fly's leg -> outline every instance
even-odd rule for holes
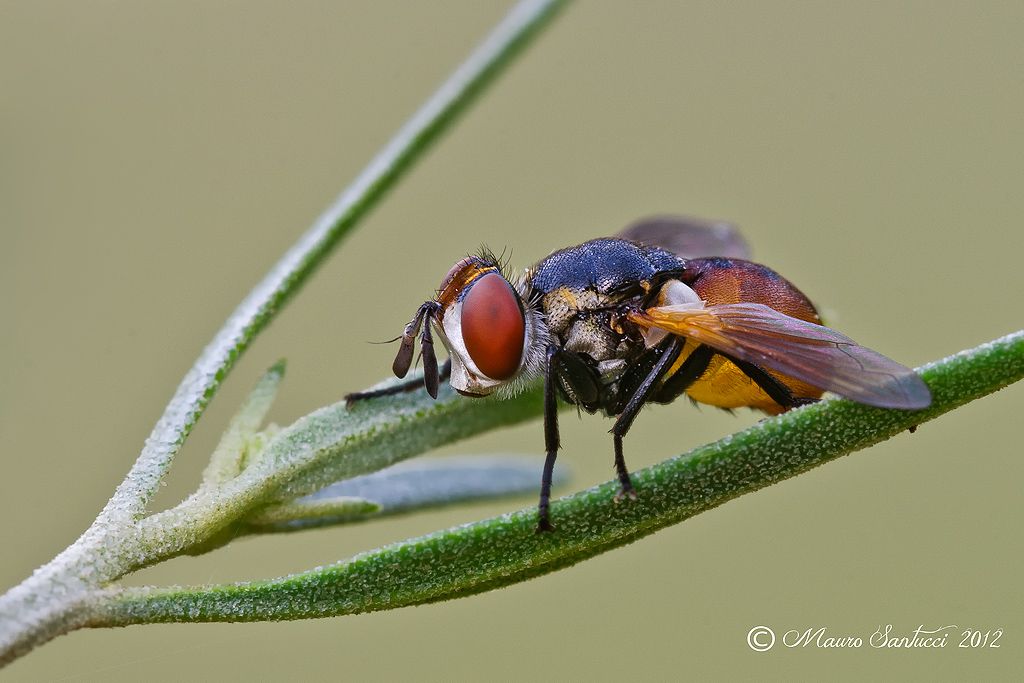
[[[819,402],[818,398],[795,397],[789,389],[775,378],[757,365],[729,358],[734,363],[775,401],[786,410]],[[912,434],[916,432],[918,425],[913,425],[906,430]]]
[[[431,321],[441,307],[436,301],[426,301],[419,307],[414,317],[404,328],[399,349],[392,366],[393,373],[400,378],[405,378],[412,363],[415,340],[420,335],[421,347],[421,354],[424,364],[424,374],[422,382],[431,397],[436,399],[440,380],[450,376],[450,361],[446,361],[444,368],[439,372],[436,357],[433,351],[433,342],[431,330]],[[351,408],[356,401],[413,391],[418,385],[418,380],[395,385],[384,389],[353,393],[346,395],[346,405]]]
[[[560,443],[558,425],[556,380],[555,375],[554,362],[559,353],[559,347],[552,345],[546,350],[546,359],[544,371],[544,431],[546,455],[543,470],[540,497],[538,507],[538,516],[537,533],[555,530],[549,518],[549,510],[553,471]]]
[[[625,463],[622,446],[623,439],[642,407],[650,398],[657,388],[659,382],[677,359],[686,341],[678,337],[670,337],[664,352],[644,380],[640,384],[618,417],[612,429],[615,457],[615,465],[621,488],[614,500],[619,501],[626,496],[635,499],[636,495]]]
[[[703,345],[698,345],[689,355],[678,370],[664,382],[653,397],[654,401],[661,403],[670,403],[686,392],[689,387],[704,374],[715,354],[713,348]]]
[[[356,403],[360,401],[386,396],[391,396],[418,390],[424,386],[424,381],[418,378],[408,380],[382,389],[354,392],[345,395],[346,404],[349,409]],[[444,382],[450,377],[451,369],[451,362],[448,358],[440,367],[438,374],[438,382]]]
[[[818,402],[821,399],[794,396],[790,389],[773,376],[755,364],[728,357],[730,361],[735,364],[767,394],[773,400],[786,410]]]
[[[623,450],[623,437],[613,433],[613,439],[615,459],[615,467],[620,483],[620,489],[615,495],[613,500],[617,503],[621,502],[625,497],[636,500],[637,496],[631,480],[629,472],[624,459]]]

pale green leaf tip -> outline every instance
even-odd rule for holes
[[[287,360],[286,358],[280,358],[264,373],[268,376],[274,376],[279,381],[283,378],[286,372]]]
[[[217,486],[235,477],[259,456],[269,439],[258,431],[275,399],[286,368],[286,361],[283,357],[267,369],[257,381],[229,423],[211,456],[203,475],[203,484],[208,488]]]
[[[361,498],[349,496],[339,496],[328,498],[321,498],[314,500],[302,500],[270,506],[249,516],[245,522],[257,527],[281,525],[309,525],[320,521],[352,519],[360,519],[379,512],[382,508],[379,503]]]

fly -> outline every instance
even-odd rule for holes
[[[543,377],[545,458],[538,509],[538,531],[552,531],[549,508],[552,474],[559,447],[557,396],[591,413],[601,411],[616,420],[612,428],[614,461],[620,485],[616,499],[637,498],[623,454],[623,439],[646,403],[668,403],[685,394],[695,401],[727,409],[750,407],[772,415],[818,401],[825,390],[873,407],[921,410],[932,403],[928,387],[912,370],[823,325],[816,308],[797,287],[768,267],[747,260],[748,248],[736,228],[729,224],[671,216],[638,221],[614,237],[596,239],[552,253],[516,279],[508,276],[495,256],[486,252],[459,260],[445,276],[435,298],[423,303],[404,331],[392,371],[401,379],[411,366],[416,338],[420,341],[426,391],[436,399],[440,381],[447,379],[458,393],[471,397],[513,393],[532,380]],[[418,380],[375,391],[349,394],[349,401],[412,390],[419,386]],[[435,330],[450,357],[439,370],[433,347]]]

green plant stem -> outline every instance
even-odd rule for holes
[[[498,74],[550,20],[565,0],[523,0],[396,134],[368,166],[271,269],[231,315],[188,372],[143,447],[143,451],[96,520],[71,546],[0,598],[0,667],[51,638],[80,626],[108,594],[102,586],[134,568],[152,561],[154,556],[145,554],[138,523],[187,435],[241,354],[310,276],[349,230],[353,228]],[[167,548],[166,543],[153,543],[148,549]]]
[[[461,597],[515,583],[556,570],[630,542],[737,497],[791,477],[846,454],[889,438],[1024,377],[1024,330],[922,368],[921,374],[933,392],[933,405],[926,410],[911,412],[877,409],[842,400],[829,400],[764,421],[746,430],[634,474],[639,500],[620,504],[612,502],[616,484],[611,482],[554,502],[552,510],[556,533],[537,535],[533,508],[398,543],[327,567],[269,581],[186,588],[124,588],[88,625],[105,626],[178,621],[247,621],[309,618],[374,611]]]

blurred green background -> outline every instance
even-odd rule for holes
[[[737,221],[760,259],[798,283],[841,331],[912,366],[938,358],[1023,326],[1024,3],[581,2],[571,7],[342,247],[241,361],[180,456],[157,503],[170,506],[191,490],[225,422],[261,370],[286,355],[290,372],[271,417],[283,424],[387,375],[393,350],[365,343],[394,336],[457,258],[485,243],[524,267],[554,249],[610,233],[645,213],[682,212]],[[12,586],[72,541],[89,523],[125,473],[181,376],[247,290],[502,15],[506,2],[5,2],[0,3],[0,439],[0,588]],[[1018,385],[887,443],[742,499],[572,569],[471,599],[372,615],[282,624],[174,625],[80,632],[56,640],[6,669],[7,680],[355,679],[890,678],[1010,678],[1024,666],[1021,517],[1024,464],[1017,434],[1024,389]],[[209,556],[176,560],[130,578],[132,583],[220,582],[274,576],[330,562],[395,540],[533,504],[533,496],[338,529],[241,542]],[[748,649],[745,634],[756,625],[862,636],[889,622],[899,634],[923,625],[1006,630],[998,649],[926,651]],[[627,441],[628,462],[636,469],[754,423],[759,415],[696,409],[682,402],[645,411]],[[574,490],[613,477],[609,421],[569,416],[563,423],[562,465],[572,469]],[[540,422],[450,446],[446,453],[541,452]]]

